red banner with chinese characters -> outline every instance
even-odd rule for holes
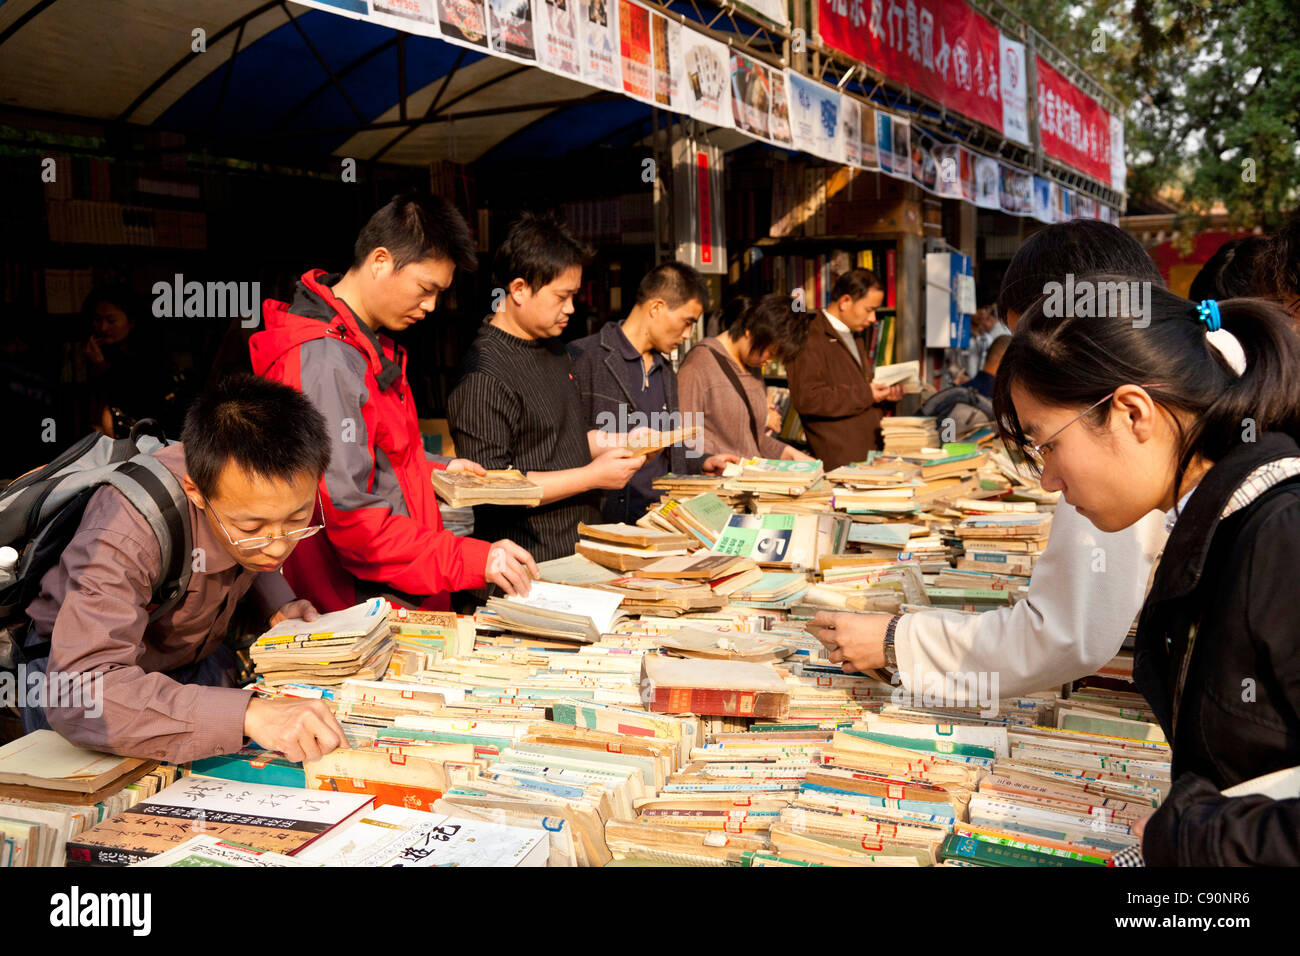
[[[1000,55],[999,30],[962,0],[818,0],[818,31],[823,42],[864,62],[867,66],[962,115],[1001,132],[1003,116],[998,68]]]
[[[1111,184],[1111,134],[1109,113],[1039,56],[1036,60],[1037,76],[1037,121],[1044,153],[1105,184]]]

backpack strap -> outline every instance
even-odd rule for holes
[[[730,362],[713,349],[706,346],[705,348],[721,368],[724,373],[739,394],[748,415],[752,433],[754,437],[756,448],[762,447],[760,441],[761,437],[757,421],[746,391],[734,368],[732,368]]]
[[[192,569],[190,558],[192,543],[191,531],[188,520],[188,500],[180,483],[167,467],[150,454],[139,454],[119,465],[107,477],[106,482],[117,488],[148,521],[160,546],[162,560],[159,579],[155,581],[153,598],[156,606],[149,614],[149,621],[155,621],[177,604],[185,594]]]

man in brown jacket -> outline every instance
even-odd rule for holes
[[[862,332],[877,321],[875,311],[883,301],[884,291],[879,279],[868,269],[854,269],[839,277],[831,291],[830,304],[810,321],[806,345],[787,365],[792,404],[800,416],[814,455],[822,460],[827,470],[864,459],[869,451],[879,448],[878,430],[884,413],[880,403],[900,400],[903,386],[881,386],[870,382],[873,364]]]

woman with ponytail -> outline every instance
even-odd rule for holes
[[[1151,512],[1166,512],[1170,536],[1154,570],[1139,621],[1133,675],[1172,745],[1174,782],[1169,795],[1141,829],[1143,859],[1151,865],[1300,865],[1300,798],[1226,797],[1220,791],[1253,778],[1300,764],[1300,619],[1295,606],[1300,548],[1300,340],[1283,310],[1261,299],[1208,300],[1197,305],[1154,286],[1148,299],[1075,317],[1058,317],[1048,297],[1028,309],[1002,362],[993,400],[1003,436],[1039,466],[1044,489],[1057,491],[1102,532],[1130,527]],[[1098,290],[1125,277],[1085,276]]]

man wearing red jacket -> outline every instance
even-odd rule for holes
[[[300,277],[291,303],[268,299],[264,304],[265,330],[254,335],[249,344],[254,372],[291,385],[306,393],[325,417],[331,438],[331,461],[320,483],[325,532],[301,542],[282,572],[299,594],[322,611],[338,610],[380,593],[412,608],[449,609],[451,591],[484,587],[490,581],[509,593],[526,594],[538,570],[530,554],[507,538],[493,543],[456,536],[443,528],[431,477],[434,467],[483,472],[477,463],[428,457],[423,447],[414,400],[406,375],[406,352],[381,331],[402,331],[434,309],[438,295],[450,286],[456,267],[471,269],[477,265],[467,225],[450,203],[427,194],[405,193],[376,212],[357,236],[352,267],[342,276],[314,269]]]

